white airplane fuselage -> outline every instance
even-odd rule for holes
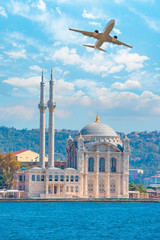
[[[109,21],[104,30],[102,34],[101,32],[100,39],[97,40],[95,44],[95,49],[97,49],[101,47],[104,42],[112,42],[112,38],[109,34],[112,30],[115,24],[115,20],[110,20],[112,21]]]

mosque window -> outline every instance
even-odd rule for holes
[[[32,181],[35,181],[35,175],[32,175]]]
[[[73,182],[74,180],[74,176],[72,174],[70,177],[70,181]]]
[[[67,174],[66,179],[67,183],[69,180],[69,176]]]
[[[105,159],[104,158],[100,158],[99,163],[99,172],[105,172]]]
[[[104,193],[105,192],[104,185],[105,184],[101,183],[99,185],[99,191],[100,193]]]
[[[37,181],[40,181],[40,175],[37,175]]]
[[[55,175],[55,181],[58,181],[58,175]]]
[[[22,175],[19,175],[19,181],[22,181]]]
[[[93,181],[89,181],[88,186],[88,192],[93,192]]]
[[[49,175],[49,181],[52,181],[52,175]]]
[[[94,160],[91,156],[88,160],[88,172],[94,172]]]
[[[75,187],[75,192],[78,192],[78,186]]]
[[[78,180],[78,175],[75,176],[75,181],[78,182],[79,178]]]
[[[41,175],[41,181],[44,181],[44,175]]]
[[[70,189],[71,192],[73,192],[73,186],[71,186]]]
[[[64,181],[64,175],[61,175],[60,177],[60,181]]]
[[[116,159],[115,158],[111,158],[111,172],[116,172]]]
[[[115,183],[111,183],[110,187],[110,191],[111,193],[115,193],[116,191],[116,187]]]

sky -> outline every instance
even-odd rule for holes
[[[159,0],[53,0],[0,0],[0,126],[14,127],[18,129],[27,129],[39,128],[39,112],[38,108],[39,98],[39,88],[42,69],[44,69],[44,77],[46,84],[46,103],[48,99],[48,85],[50,78],[51,67],[53,66],[53,71],[55,83],[55,99],[56,103],[55,118],[55,129],[81,129],[86,125],[94,121],[98,111],[100,121],[110,126],[116,131],[128,133],[134,131],[149,131],[160,130],[160,63],[159,59],[160,53],[160,19],[159,14],[160,4]],[[94,44],[96,40],[82,35],[78,33],[69,31],[69,27],[87,31],[103,31],[107,22],[115,18],[115,26],[110,35],[117,36],[119,40],[133,46],[132,49],[122,46],[117,46],[106,42],[102,46],[108,53],[84,47],[83,44]],[[48,110],[46,110],[46,126],[48,126]]]

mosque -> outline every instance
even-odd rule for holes
[[[107,125],[99,121],[98,113],[95,121],[87,125],[80,131],[80,135],[72,139],[70,135],[67,141],[66,155],[67,153],[67,168],[63,169],[54,167],[54,113],[56,105],[54,101],[54,89],[53,70],[51,70],[51,78],[49,84],[49,100],[47,104],[45,102],[45,84],[42,70],[42,79],[40,85],[40,102],[38,106],[40,111],[40,156],[39,167],[34,167],[31,169],[23,171],[21,170],[17,172],[17,190],[22,183],[27,197],[32,198],[128,198],[129,196],[128,184],[129,168],[129,151],[130,153],[129,141],[127,137],[121,140],[115,131]],[[48,106],[49,112],[49,133],[48,156],[48,167],[45,169],[45,111]]]

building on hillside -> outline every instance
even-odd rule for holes
[[[138,178],[139,175],[143,175],[143,170],[141,169],[129,169],[129,180],[132,181],[133,181]]]
[[[152,176],[148,178],[144,178],[144,185],[147,187],[155,188],[154,187],[160,188],[160,171],[157,171],[155,176]]]
[[[100,122],[98,114],[97,113],[96,121],[85,126],[80,132],[80,134],[73,139],[69,136],[67,143],[67,147],[66,151],[67,157],[67,168],[63,169],[55,167],[54,154],[54,113],[56,105],[54,101],[54,84],[52,72],[51,73],[51,79],[49,85],[50,92],[48,104],[45,103],[44,89],[45,85],[42,72],[40,103],[38,106],[40,110],[40,156],[39,167],[34,167],[31,169],[23,171],[18,171],[16,177],[16,187],[17,189],[24,184],[23,188],[30,198],[91,198],[128,198],[129,196],[128,186],[129,168],[129,154],[130,150],[128,137],[126,137],[122,140],[112,128],[105,124]],[[45,168],[45,110],[48,105],[49,112],[49,120],[48,163],[48,168]]]
[[[29,150],[21,150],[19,151],[11,153],[15,156],[16,156],[16,160],[17,160],[21,163],[25,163],[31,165],[39,163],[39,154],[33,151]],[[46,164],[48,162],[48,158],[46,157],[45,156],[45,160]]]
[[[56,168],[65,169],[66,167],[66,161],[62,161],[59,159],[60,160],[56,160],[54,161],[54,165]]]

